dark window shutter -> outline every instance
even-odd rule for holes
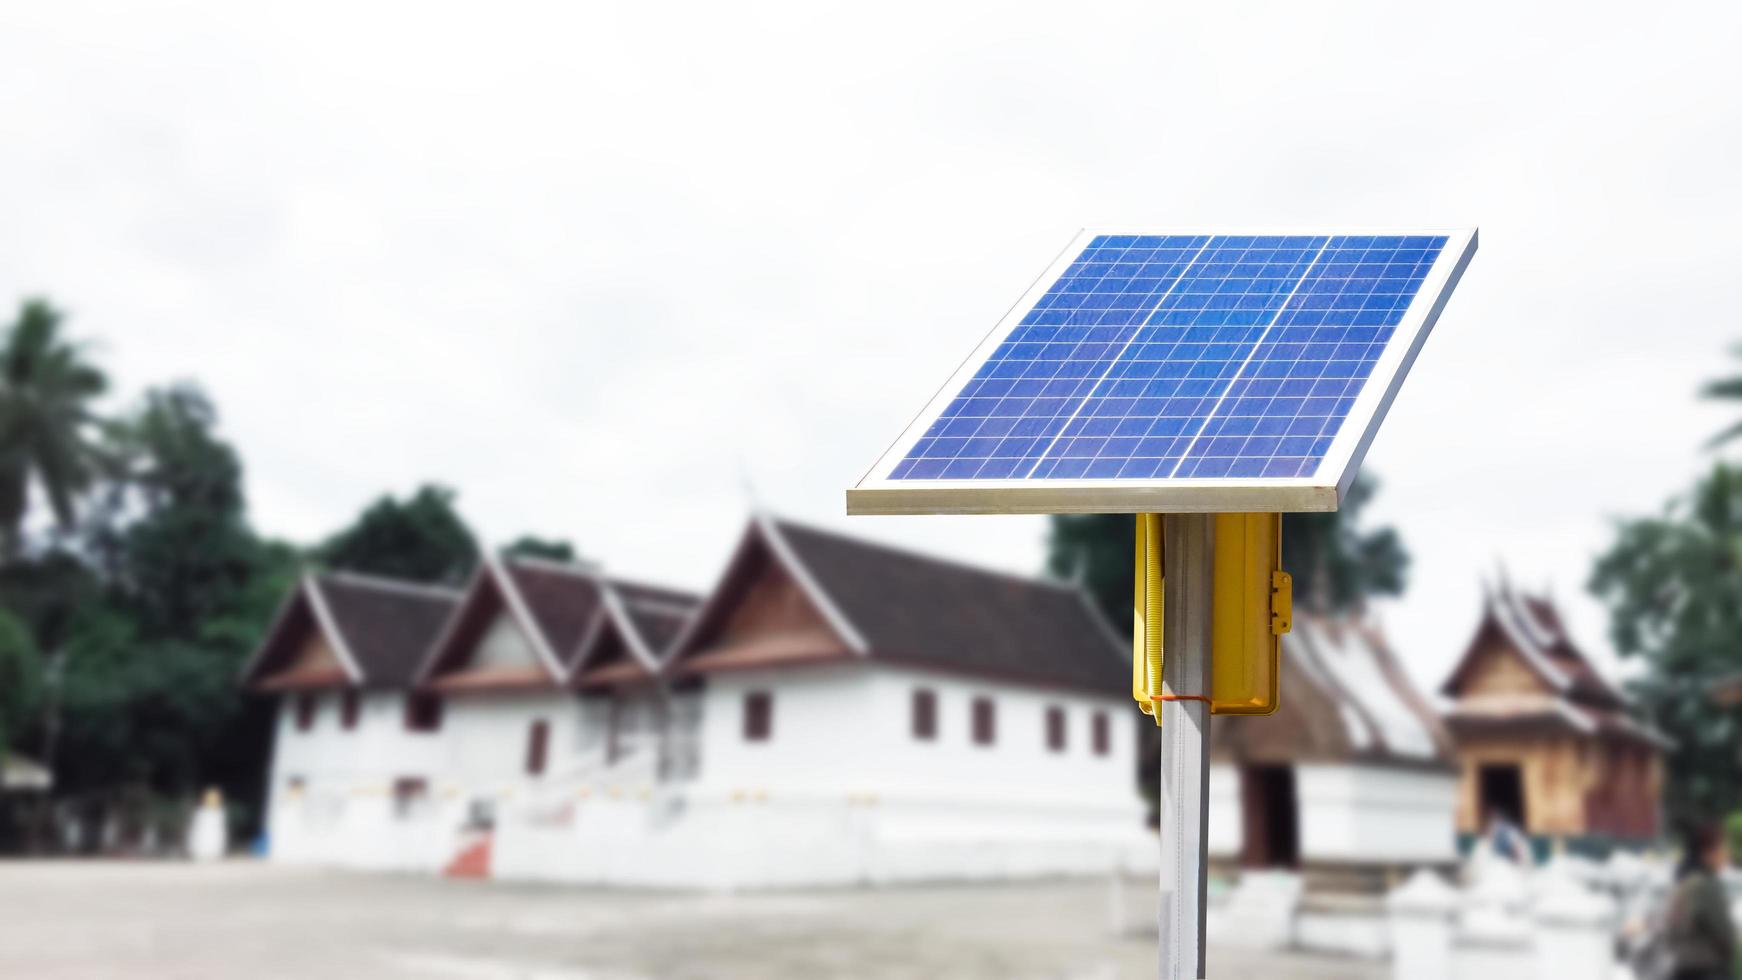
[[[937,730],[937,704],[935,692],[928,689],[914,689],[912,696],[912,716],[911,721],[913,737],[920,740],[935,741]]]
[[[440,731],[443,712],[443,704],[439,696],[425,693],[407,694],[405,712],[405,728],[410,731],[426,733]]]
[[[972,735],[975,744],[989,746],[995,743],[996,731],[995,706],[990,697],[976,697],[972,703]]]
[[[747,741],[766,741],[772,736],[772,695],[768,692],[749,692],[745,697],[743,725],[744,737]]]
[[[549,728],[547,721],[541,719],[533,722],[529,729],[525,764],[527,774],[540,775],[545,771],[548,748]]]
[[[1110,725],[1108,715],[1104,712],[1098,711],[1093,715],[1092,730],[1093,752],[1099,756],[1104,756],[1110,753]]]
[[[295,704],[295,724],[298,731],[309,731],[313,726],[317,706],[316,695],[307,692],[296,695]]]
[[[360,693],[353,689],[344,691],[341,702],[341,725],[344,730],[354,730],[358,722],[360,711]]]
[[[1064,709],[1058,706],[1050,706],[1046,709],[1045,716],[1046,742],[1048,750],[1055,752],[1063,752],[1067,746],[1066,717]]]

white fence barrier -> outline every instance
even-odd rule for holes
[[[1522,868],[1493,858],[1479,858],[1465,869],[1461,886],[1432,871],[1419,870],[1363,915],[1373,938],[1361,947],[1331,949],[1301,928],[1314,907],[1325,905],[1325,897],[1302,901],[1298,879],[1270,874],[1248,876],[1211,905],[1211,943],[1272,947],[1283,945],[1358,956],[1389,956],[1396,980],[1658,980],[1666,974],[1660,924],[1671,876],[1668,863],[1621,853],[1604,863],[1560,857],[1539,868]]]

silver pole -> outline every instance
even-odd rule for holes
[[[1206,838],[1209,705],[1201,701],[1161,701],[1162,737],[1160,785],[1160,977],[1164,980],[1205,978],[1205,920],[1207,877],[1207,843]],[[1165,516],[1165,605],[1163,691],[1168,694],[1208,695],[1211,674],[1214,554],[1214,516],[1206,513]]]

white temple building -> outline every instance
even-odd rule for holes
[[[460,592],[345,574],[308,575],[297,587],[244,675],[246,685],[280,700],[268,814],[268,852],[277,861],[517,879],[682,887],[745,888],[1096,873],[1154,868],[1157,856],[1136,785],[1137,714],[1128,696],[1129,653],[1077,587],[986,571],[760,516],[751,521],[719,582],[705,599],[611,578],[592,567],[519,559],[489,560]]]

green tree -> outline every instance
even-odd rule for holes
[[[0,609],[0,761],[14,747],[28,724],[34,720],[41,689],[43,666],[28,628],[19,618]]]
[[[115,454],[124,461],[128,512],[134,516],[121,532],[118,589],[131,611],[140,636],[146,639],[198,640],[212,623],[236,608],[250,584],[263,569],[261,544],[247,525],[240,459],[234,449],[216,435],[217,413],[208,398],[195,387],[184,385],[149,391],[139,412],[115,425]]]
[[[1742,373],[1709,381],[1700,391],[1701,396],[1708,399],[1731,402],[1742,402]],[[1709,445],[1713,447],[1724,445],[1742,436],[1742,421],[1738,421],[1722,431],[1710,440]],[[1732,349],[1734,355],[1742,358],[1742,344]]]
[[[1742,772],[1736,748],[1742,735],[1742,712],[1713,704],[1709,696],[1711,682],[1742,671],[1742,479],[1739,470],[1720,463],[1686,497],[1672,502],[1659,516],[1622,520],[1608,549],[1599,557],[1590,582],[1591,590],[1609,606],[1612,639],[1620,656],[1641,660],[1646,672],[1629,686],[1646,717],[1676,742],[1668,761],[1666,805],[1674,820],[1709,819],[1742,806]]]
[[[26,718],[25,727],[36,737],[33,746],[46,766],[54,767],[61,721],[60,685],[70,637],[79,612],[99,600],[103,586],[90,567],[75,553],[60,546],[38,554],[0,564],[0,597],[4,597],[4,611],[23,625],[40,659],[40,700],[33,718]],[[22,739],[25,733],[14,730],[14,737]]]
[[[32,482],[44,493],[57,524],[66,529],[74,523],[76,498],[88,488],[100,468],[96,440],[99,424],[91,405],[108,388],[104,373],[86,361],[82,347],[65,339],[61,332],[62,315],[43,300],[26,301],[0,344],[0,557],[18,555]]]
[[[329,567],[425,582],[456,584],[465,580],[480,557],[474,537],[453,506],[455,492],[439,486],[422,485],[404,502],[386,494],[370,505],[353,524],[331,537],[316,550],[320,560]]]
[[[1362,528],[1361,514],[1378,490],[1378,479],[1358,475],[1336,512],[1289,514],[1283,520],[1283,565],[1293,578],[1296,601],[1312,611],[1333,613],[1359,609],[1372,597],[1401,595],[1405,588],[1409,558],[1394,527]]]
[[[138,409],[110,427],[116,477],[99,495],[106,518],[97,522],[102,543],[85,553],[107,555],[99,596],[76,607],[65,630],[65,663],[60,702],[63,722],[57,776],[66,791],[103,806],[146,792],[184,797],[213,782],[233,799],[254,800],[270,743],[265,706],[245,699],[234,683],[238,670],[266,628],[276,602],[294,574],[295,551],[257,538],[247,523],[240,457],[217,433],[217,411],[197,388],[185,385],[149,391]]]
[[[573,562],[577,560],[577,553],[571,544],[565,540],[540,538],[532,535],[522,535],[507,545],[503,550],[504,555],[537,558],[562,562]]]
[[[1135,518],[1126,514],[1052,515],[1047,545],[1047,571],[1056,578],[1080,582],[1110,621],[1127,636],[1132,628]]]

